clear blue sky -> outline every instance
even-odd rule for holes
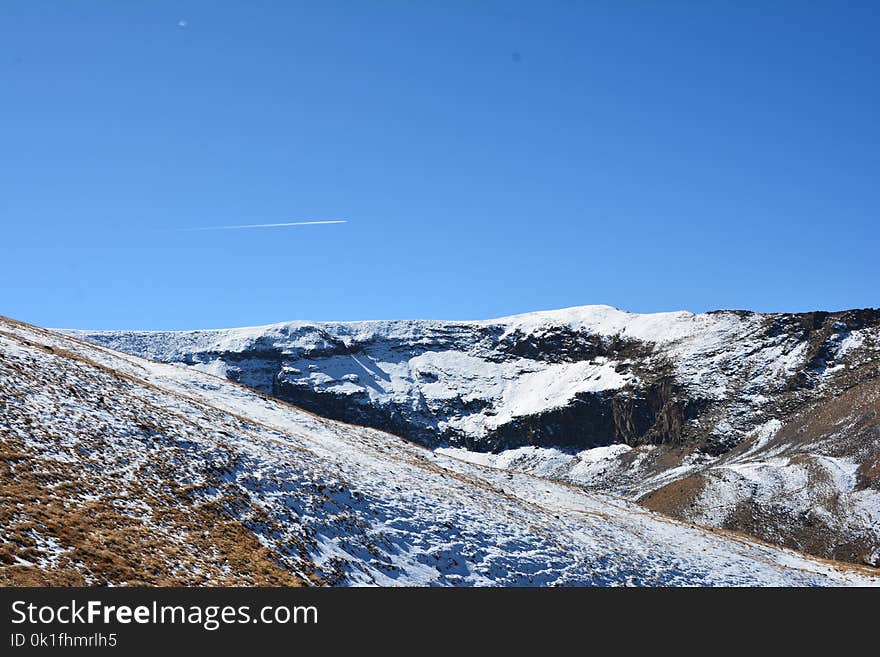
[[[476,318],[573,305],[604,303],[635,311],[730,308],[788,311],[880,306],[880,2],[366,2],[114,2],[3,0],[0,11],[0,314],[48,326],[159,329],[247,325],[295,319]],[[179,228],[346,218],[348,224],[240,231],[174,232]]]

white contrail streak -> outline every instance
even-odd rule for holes
[[[265,224],[241,225],[219,226],[177,229],[178,232],[208,231],[219,230],[229,230],[248,229],[267,228],[288,227],[295,226],[316,225],[343,224],[347,223],[347,220],[325,220],[323,221],[307,221]]]

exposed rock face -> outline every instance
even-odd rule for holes
[[[696,509],[707,511],[719,468],[769,427],[787,426],[816,405],[828,402],[857,386],[869,388],[880,380],[880,309],[779,315],[726,310],[699,315],[683,312],[639,316],[600,305],[484,321],[462,322],[413,321],[336,323],[297,322],[250,329],[160,333],[96,332],[80,334],[93,342],[161,361],[182,363],[226,377],[326,417],[382,429],[431,447],[449,447],[489,453],[532,447],[565,452],[574,460],[550,474],[555,477],[640,498],[660,490],[649,504],[684,517],[758,534],[769,540],[800,546],[824,555],[880,563],[880,557],[865,548],[867,535],[880,537],[880,516],[834,523],[827,540],[805,541],[801,525],[784,520],[784,505],[762,514],[748,494],[739,494],[741,509],[726,514],[694,512],[688,504],[661,502],[664,486],[696,476],[688,485]],[[833,489],[876,486],[878,443],[848,424],[826,440],[844,447],[830,457],[846,459],[853,477],[833,479]],[[577,452],[617,444],[634,448],[618,452],[600,468],[577,461]],[[786,444],[800,444],[800,458],[819,457],[811,430],[805,435],[782,432]],[[842,525],[872,528],[858,539],[843,538]],[[770,497],[792,493],[784,486],[771,487]],[[760,460],[767,454],[760,450],[747,458]]]
[[[728,311],[699,315],[672,313],[638,316],[603,307],[589,307],[533,314],[484,322],[428,322],[292,323],[261,328],[169,333],[99,332],[83,334],[93,342],[167,362],[180,362],[217,373],[324,416],[390,431],[430,446],[449,444],[480,451],[494,451],[526,445],[586,448],[622,442],[630,445],[698,443],[711,453],[725,453],[766,417],[786,416],[805,403],[879,374],[868,366],[854,376],[853,365],[865,358],[875,364],[880,311],[870,310],[792,315],[765,315]]]

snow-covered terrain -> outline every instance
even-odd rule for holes
[[[336,414],[398,426],[409,436],[433,445],[442,440],[486,452],[526,444],[597,446],[614,443],[665,442],[699,431],[714,444],[729,446],[748,434],[774,410],[770,396],[791,389],[796,377],[807,378],[804,387],[819,385],[869,351],[873,359],[880,350],[880,311],[855,311],[841,322],[811,316],[812,327],[799,315],[764,315],[744,312],[632,314],[606,306],[587,306],[557,311],[538,312],[492,320],[455,322],[421,321],[327,323],[293,322],[254,328],[174,332],[72,332],[102,345],[164,362],[180,362],[321,411],[333,400]],[[592,426],[570,425],[548,415],[583,404],[585,399],[631,398],[637,426],[626,426],[625,417]],[[543,416],[543,430],[530,441],[515,431],[508,435],[502,429],[534,416]],[[673,417],[688,426],[655,426],[664,407],[678,404]],[[562,435],[544,435],[557,428]]]
[[[833,564],[726,532],[705,529],[666,518],[623,499],[531,475],[469,463],[444,453],[430,451],[383,432],[321,418],[195,368],[147,361],[9,320],[0,321],[0,583],[136,584],[181,583],[400,585],[879,585],[880,578],[867,570]]]
[[[859,467],[868,472],[880,447],[880,427],[870,423],[854,438],[845,407],[836,409],[842,424],[833,432],[806,434],[787,431],[784,457],[765,448],[782,426],[797,426],[800,416],[856,388],[880,390],[880,310],[858,310],[835,313],[773,314],[727,311],[702,314],[679,312],[639,315],[604,306],[589,306],[481,321],[381,321],[342,323],[294,322],[254,328],[180,332],[84,332],[76,334],[111,348],[223,376],[327,417],[382,429],[456,456],[609,491],[691,520],[751,532],[765,539],[841,559],[880,565],[874,545],[880,537],[876,506],[880,474],[858,478]],[[683,481],[703,492],[678,495]],[[809,470],[811,485],[800,487]]]

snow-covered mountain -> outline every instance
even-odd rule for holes
[[[722,531],[705,529],[661,516],[624,499],[527,474],[475,465],[410,443],[384,432],[322,418],[195,368],[144,360],[51,331],[0,318],[0,584],[380,584],[384,585],[707,584],[749,585],[880,584],[878,574],[867,569],[830,563]],[[230,349],[263,342],[266,332],[215,334]],[[269,328],[270,340],[292,329]],[[220,369],[214,358],[204,364]]]
[[[381,429],[446,453],[614,492],[683,518],[746,532],[823,556],[880,565],[880,431],[877,403],[880,389],[880,310],[855,310],[836,313],[774,314],[728,311],[699,314],[684,312],[637,315],[605,306],[590,306],[482,321],[381,321],[342,323],[294,322],[254,328],[180,332],[83,332],[78,335],[99,344],[160,361],[181,363],[226,378],[329,418]]]

